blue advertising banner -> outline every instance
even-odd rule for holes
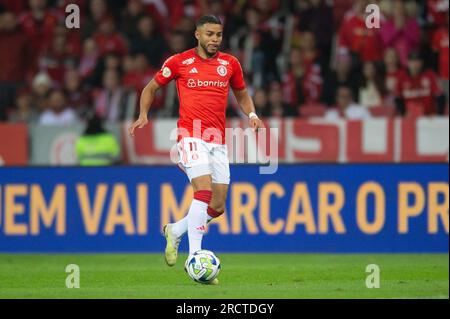
[[[259,175],[259,166],[239,165],[231,167],[231,180],[226,213],[209,224],[203,243],[204,248],[220,252],[449,252],[449,185],[448,164],[359,164],[349,165],[315,164],[280,165],[276,173],[271,175]],[[0,168],[0,252],[163,252],[166,242],[161,232],[162,224],[182,218],[187,213],[192,197],[192,190],[185,175],[174,166],[150,166],[146,167],[67,168]],[[181,251],[187,251],[187,234],[182,242]]]

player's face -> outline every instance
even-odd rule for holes
[[[208,56],[212,56],[216,54],[219,50],[222,41],[223,33],[223,27],[218,24],[209,24],[207,23],[197,29],[195,34],[198,41],[200,45]]]

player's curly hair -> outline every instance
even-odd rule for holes
[[[205,24],[217,24],[222,25],[222,24],[221,20],[217,17],[213,15],[205,15],[198,19],[198,20],[196,24],[197,27],[200,27],[204,25]]]

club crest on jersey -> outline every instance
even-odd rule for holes
[[[168,78],[171,76],[171,71],[168,67],[164,67],[162,71],[162,73],[163,77]]]
[[[219,67],[218,65],[217,71],[220,76],[226,76],[227,72],[227,68],[225,66],[221,65]]]

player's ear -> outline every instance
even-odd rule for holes
[[[195,37],[198,41],[199,40],[200,34],[199,35],[199,31],[200,30],[196,29],[195,33]]]

